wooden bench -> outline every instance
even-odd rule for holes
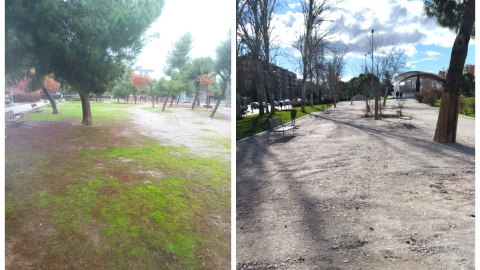
[[[400,121],[405,121],[405,123],[408,121],[410,121],[410,126],[411,124],[412,117],[410,116],[406,116],[402,115],[400,110],[396,110],[397,120]]]
[[[34,104],[31,104],[32,110],[36,110],[41,108],[39,107],[38,107],[36,103],[32,103]]]
[[[204,105],[204,109],[213,109],[213,107],[209,105]]]
[[[14,110],[9,110],[9,111],[5,113],[5,122],[15,122],[19,120],[23,119],[23,113],[19,113],[17,116],[13,111]]]
[[[267,137],[267,141],[272,131],[273,132],[282,132],[282,133],[284,137],[285,131],[292,130],[294,135],[295,126],[288,126],[282,123],[282,119],[280,118],[269,118],[268,121],[270,127],[270,131],[268,136]]]

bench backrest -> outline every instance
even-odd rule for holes
[[[14,114],[13,110],[9,110],[9,111],[5,113],[5,119],[7,119],[7,120],[15,118],[15,112]]]
[[[282,125],[282,119],[280,118],[272,118],[268,119],[268,120],[270,128],[271,129],[272,129],[280,125]]]

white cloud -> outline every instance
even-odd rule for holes
[[[363,65],[365,53],[371,50],[371,30],[375,28],[374,35],[375,43],[384,43],[387,50],[389,45],[393,45],[398,49],[403,49],[407,58],[407,68],[423,68],[434,62],[436,66],[425,68],[435,70],[438,65],[449,65],[443,62],[443,48],[451,48],[456,36],[452,31],[439,26],[435,19],[426,16],[423,6],[423,0],[390,0],[386,1],[368,0],[345,0],[336,6],[336,10],[329,18],[335,18],[341,20],[341,30],[329,39],[333,46],[342,49],[349,43],[349,52],[346,58],[348,62],[358,66]],[[290,57],[299,57],[298,51],[292,49],[292,45],[297,39],[303,28],[303,15],[295,8],[283,14],[274,16],[275,29],[272,36],[276,37],[275,44],[290,52]],[[382,56],[381,47],[375,47],[375,56]],[[474,39],[470,39],[470,45],[475,45]],[[321,26],[331,25],[330,21],[325,23]],[[294,7],[294,1],[289,2],[293,5],[285,7]],[[287,69],[293,69],[291,64]]]
[[[288,4],[288,5],[291,9],[295,9],[294,8],[299,6],[302,4],[300,3],[295,3],[293,4]]]
[[[435,51],[427,51],[426,54],[430,56],[433,56],[440,55],[440,53]]]

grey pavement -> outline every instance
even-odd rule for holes
[[[439,107],[432,107],[418,102],[418,101],[411,99],[406,99],[404,105],[405,106],[404,111],[408,114],[413,114],[413,125],[416,121],[418,123],[422,123],[426,126],[434,130],[435,130],[437,123],[439,111]],[[465,141],[469,143],[474,144],[475,140],[475,118],[459,115],[458,119],[457,134],[457,142]]]
[[[35,103],[39,107],[41,107],[45,105],[44,101],[37,101],[39,102],[23,103],[13,103],[12,105],[8,106],[5,107],[5,112],[8,112],[9,110],[13,110],[15,114],[29,112],[27,111],[32,111],[32,109],[31,104]]]

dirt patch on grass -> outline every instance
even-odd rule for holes
[[[215,138],[223,138],[227,139],[231,138],[230,118],[217,119],[208,117],[203,111],[199,112],[193,111],[185,107],[171,107],[172,113],[155,113],[144,110],[140,107],[130,107],[129,110],[133,114],[135,119],[134,124],[135,129],[141,134],[147,135],[153,138],[163,145],[168,145],[179,146],[183,145],[188,147],[188,151],[200,156],[209,157],[218,156],[225,160],[231,160],[230,151],[224,147],[206,142],[202,137]],[[142,105],[148,108],[152,104]]]

